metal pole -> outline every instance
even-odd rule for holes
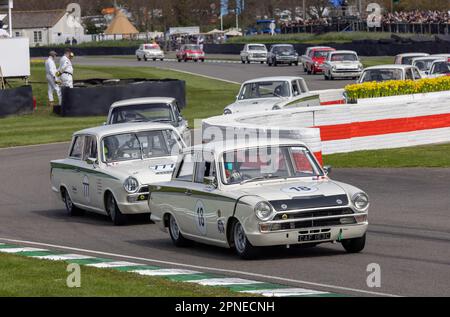
[[[303,19],[305,22],[306,18],[306,0],[303,0]]]
[[[221,31],[223,31],[223,17],[222,13],[220,17],[221,25]]]
[[[13,31],[12,24],[12,14],[13,4],[13,0],[9,0],[8,11],[9,31],[9,35],[12,39],[13,35],[13,34],[12,29]]]

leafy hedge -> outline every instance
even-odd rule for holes
[[[450,91],[450,76],[445,76],[447,77],[428,78],[415,81],[409,80],[396,80],[381,82],[368,82],[360,84],[354,84],[346,86],[345,89],[348,100],[352,101],[364,98],[370,98],[394,96],[402,95],[426,93],[444,91]]]

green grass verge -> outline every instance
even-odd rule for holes
[[[245,295],[222,288],[200,286],[189,283],[179,283],[160,278],[141,276],[136,274],[81,266],[81,288],[68,288],[66,282],[69,273],[65,271],[68,263],[40,260],[13,255],[0,255],[0,297],[37,297],[54,296],[61,297],[76,296],[115,297],[119,296],[142,297],[210,297],[241,296]]]
[[[361,168],[365,167],[372,168],[399,168],[422,167],[439,167],[441,168],[450,167],[450,144],[440,144],[434,145],[391,149],[367,151],[363,151],[348,153],[328,155],[324,156],[324,164],[339,168]]]
[[[263,43],[267,44],[278,43],[305,44],[341,43],[348,43],[354,40],[370,40],[391,39],[391,33],[383,32],[385,33],[355,32],[328,32],[330,33],[318,34],[303,33],[293,34],[282,34],[273,36],[267,35],[260,35],[240,37],[232,38],[228,39],[227,43],[241,44],[250,43]],[[411,34],[403,34],[400,36],[411,36]]]
[[[45,78],[44,64],[37,62],[33,62],[31,67],[32,73],[30,80],[33,86],[33,93],[37,100],[38,108],[33,114],[0,119],[0,147],[4,147],[46,143],[68,141],[73,133],[78,130],[102,124],[105,120],[105,116],[97,117],[62,118],[53,114],[51,108],[47,106],[47,84]],[[76,66],[75,79],[100,78],[172,78],[186,81],[187,97],[188,106],[183,110],[183,114],[189,121],[192,127],[195,119],[200,119],[221,114],[225,106],[233,102],[239,86],[221,81],[208,79],[203,77],[185,74],[177,72],[148,67],[104,67]],[[19,85],[19,81],[12,84]]]

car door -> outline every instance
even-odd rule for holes
[[[211,154],[205,153],[203,160],[197,160],[195,171],[193,190],[192,196],[194,205],[195,226],[196,234],[210,240],[221,241],[226,241],[226,229],[225,231],[226,220],[225,215],[230,213],[226,210],[233,210],[235,201],[222,195],[217,186],[218,183],[215,162]]]
[[[83,205],[96,209],[104,209],[102,196],[103,180],[99,171],[99,165],[98,144],[96,136],[92,135],[86,135],[84,138],[84,145],[83,156],[81,162],[80,177],[79,181],[81,182],[80,186],[82,190],[81,200]],[[97,161],[97,164],[89,164],[87,161],[88,159]]]
[[[68,165],[65,172],[65,176],[63,179],[63,181],[67,187],[67,189],[72,200],[75,204],[79,205],[83,203],[83,189],[81,183],[81,173],[83,152],[84,142],[84,135],[78,135],[74,137],[70,151],[68,161]]]

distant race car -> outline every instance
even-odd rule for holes
[[[418,80],[423,78],[419,71],[415,66],[405,65],[380,65],[366,68],[362,73],[357,83],[372,82],[380,82],[392,80]]]
[[[159,60],[163,61],[165,57],[163,50],[162,50],[158,44],[142,44],[138,49],[136,52],[136,57],[138,61],[144,60],[146,61],[150,60],[150,59],[154,61]]]
[[[269,77],[259,78],[247,81],[242,84],[240,91],[235,102],[224,109],[224,115],[246,112],[255,112],[275,110],[297,107],[320,106],[320,100],[319,94],[310,92],[306,83],[302,77],[286,76],[280,76],[278,77]]]
[[[146,97],[144,98],[140,98],[123,100],[115,103],[111,106],[108,115],[107,124],[115,124],[137,122],[156,122],[170,124],[174,127],[183,138],[186,144],[190,146],[191,138],[191,132],[187,121],[182,117],[180,108],[176,99],[172,98],[158,97]]]
[[[263,44],[246,44],[240,54],[241,59],[242,63],[246,63],[250,64],[252,62],[258,62],[262,64],[266,62],[267,60],[267,56],[268,52],[266,46]]]
[[[178,62],[184,61],[185,62],[191,60],[195,62],[199,61],[204,62],[205,60],[205,53],[199,45],[191,44],[186,44],[181,46],[179,50],[177,50],[176,55]]]
[[[67,159],[51,161],[51,183],[52,189],[63,202],[69,215],[74,216],[85,210],[110,216],[115,225],[121,225],[125,223],[127,214],[142,214],[149,213],[148,201],[149,189],[149,184],[160,181],[169,181],[179,153],[186,146],[178,133],[170,124],[129,123],[104,126],[79,131],[74,134]]]
[[[306,145],[296,140],[286,140],[266,141],[249,139],[236,142],[218,142],[201,145],[185,150],[178,162],[170,182],[159,182],[150,186],[150,195],[149,204],[152,220],[158,224],[163,231],[168,231],[175,246],[186,246],[190,240],[227,248],[233,248],[241,258],[250,259],[263,252],[262,247],[275,246],[306,245],[315,246],[322,243],[340,242],[347,252],[356,253],[364,250],[368,225],[369,197],[365,192],[353,186],[330,180],[327,175],[331,168],[322,168]]]
[[[277,45],[272,45],[268,53],[267,58],[267,62],[268,66],[276,66],[280,64],[286,64],[290,66],[294,65],[298,66],[299,62],[299,58],[298,54],[295,50],[294,46],[290,44],[275,44]]]
[[[442,60],[446,60],[445,59],[444,57],[436,56],[425,56],[427,57],[422,57],[414,58],[412,61],[412,66],[413,66],[417,67],[420,73],[424,78],[429,76],[431,69],[431,67],[434,61]]]
[[[311,47],[313,48],[309,48],[308,53],[303,59],[303,63],[305,71],[309,74],[314,74],[323,72],[322,66],[326,59],[328,52],[333,51],[335,51],[335,49],[330,47]]]
[[[405,53],[403,54],[398,54],[395,58],[395,64],[412,65],[413,59],[420,57],[425,57],[430,55],[426,53]]]
[[[343,50],[339,51],[332,51],[328,52],[326,59],[323,65],[323,72],[325,80],[332,80],[336,78],[349,78],[356,79],[360,76],[363,69],[363,66],[359,59],[358,54],[354,51],[348,51]]]
[[[434,62],[433,63],[430,70],[429,75],[428,77],[433,78],[446,76],[450,76],[450,58],[446,60],[438,60]]]

